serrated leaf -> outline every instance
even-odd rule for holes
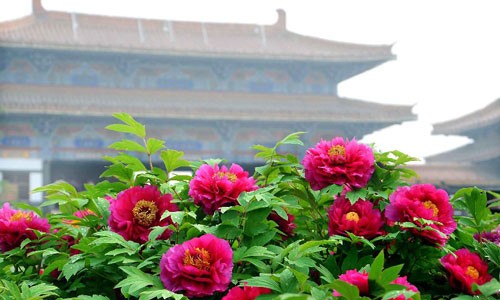
[[[163,149],[165,146],[165,142],[161,140],[153,138],[149,138],[147,141],[146,146],[147,144],[147,149],[148,153],[152,155],[161,149]]]
[[[69,262],[65,265],[63,266],[62,270],[63,276],[64,276],[66,280],[68,280],[73,276],[75,275],[81,270],[85,267],[85,261],[83,260],[79,260],[74,262]]]
[[[184,156],[184,152],[171,149],[166,149],[168,150],[162,150],[160,154],[161,159],[164,163],[166,169],[169,173],[181,167],[189,167],[190,165],[189,161],[186,160],[182,158]]]
[[[112,115],[126,124],[112,124],[105,127],[106,129],[119,132],[130,133],[135,135],[141,138],[145,138],[146,132],[145,126],[138,122],[132,117],[126,113],[116,113]]]
[[[145,147],[138,143],[134,141],[126,139],[123,139],[123,140],[113,143],[107,147],[109,148],[117,150],[130,151],[134,151],[142,153],[147,153],[147,151]]]
[[[249,287],[250,286],[259,287],[263,287],[268,288],[277,292],[282,292],[280,288],[279,284],[270,277],[265,275],[260,275],[262,276],[250,278],[245,280]]]

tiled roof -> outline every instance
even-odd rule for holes
[[[460,118],[455,119],[450,121],[434,124],[433,134],[460,134],[465,132],[469,130],[481,128],[495,124],[500,123],[500,99],[498,99],[484,108],[471,113]]]
[[[58,49],[69,49],[142,53],[167,55],[231,57],[240,58],[314,60],[325,61],[378,61],[383,62],[394,58],[389,45],[371,46],[336,42],[297,34],[286,30],[286,18],[284,10],[278,10],[278,21],[273,25],[239,24],[208,23],[126,18],[47,11],[42,8],[39,0],[34,0],[34,14],[23,18],[0,23],[0,46],[13,46]]]
[[[434,164],[416,165],[411,167],[419,176],[415,181],[419,183],[430,183],[439,186],[443,186],[466,187],[475,186],[488,189],[500,189],[500,174],[497,172],[490,172],[483,170],[481,170],[474,166],[456,165],[458,164]]]
[[[437,154],[432,156],[426,157],[426,161],[431,163],[438,162],[453,162],[459,164],[480,162],[492,160],[500,157],[500,141],[497,139],[482,139],[450,151],[443,153]]]
[[[222,92],[118,89],[50,86],[16,85],[1,85],[0,90],[0,110],[5,113],[42,114],[66,114],[96,116],[108,116],[118,110],[130,113],[138,117],[200,119],[211,120],[215,119],[230,120],[273,121],[298,122],[328,122],[332,123],[345,122],[379,124],[396,123],[416,119],[409,106],[385,105],[357,100],[340,98],[333,96],[234,93]]]

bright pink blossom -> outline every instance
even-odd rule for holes
[[[220,292],[225,291],[231,281],[233,265],[232,258],[232,250],[228,242],[210,234],[206,234],[200,237],[192,239],[181,244],[178,244],[169,249],[162,257],[160,263],[160,277],[166,289],[175,292],[182,292],[188,297],[200,297],[209,296],[216,292]]]
[[[203,164],[196,172],[190,183],[189,195],[193,198],[195,204],[202,207],[206,214],[211,215],[222,206],[231,206],[237,204],[237,197],[243,192],[247,192],[255,190],[258,188],[255,184],[255,180],[248,176],[248,172],[244,171],[242,167],[236,164],[232,164],[228,171],[226,166],[219,167],[216,163],[214,166]]]
[[[347,232],[370,239],[383,234],[384,232],[383,227],[385,223],[381,213],[378,209],[374,208],[372,202],[360,199],[352,205],[349,200],[339,196],[334,202],[328,211],[329,223],[329,235],[342,235],[347,236]]]
[[[42,232],[49,232],[50,226],[47,220],[30,211],[24,211],[11,209],[9,203],[4,203],[2,208],[0,210],[0,251],[5,252],[11,250],[21,245],[22,242],[26,239],[36,240],[37,237],[34,231],[35,230]]]
[[[454,254],[448,254],[440,259],[441,263],[448,272],[450,284],[453,288],[463,291],[471,295],[480,293],[479,291],[473,292],[472,289],[472,284],[475,283],[479,285],[482,285],[492,280],[492,276],[488,272],[488,264],[476,253],[472,252],[465,248],[457,250]]]
[[[162,195],[156,186],[148,185],[143,187],[139,186],[135,186],[121,192],[117,196],[116,200],[111,201],[110,206],[111,213],[108,221],[111,231],[118,233],[126,239],[140,243],[144,243],[148,240],[148,236],[153,226],[167,226],[173,223],[170,218],[160,219],[165,211],[178,211],[178,207],[171,202],[172,198],[171,194],[166,194]],[[173,231],[167,229],[158,239],[168,239]]]
[[[453,218],[453,208],[449,200],[448,194],[443,189],[436,189],[433,185],[427,184],[417,184],[410,187],[400,187],[393,193],[389,197],[390,203],[385,210],[385,214],[388,220],[395,222],[410,222],[418,226],[418,229],[409,229],[414,234],[429,242],[443,246],[447,241],[451,233],[455,230],[457,225]],[[418,219],[422,219],[434,222],[429,224]],[[433,229],[425,229],[426,225]]]
[[[419,293],[419,291],[416,286],[415,286],[407,281],[407,277],[406,276],[400,277],[399,277],[395,279],[395,280],[390,283],[405,286],[407,291],[411,291],[417,293]],[[390,300],[404,300],[406,299],[404,295],[399,295],[399,296],[387,299]],[[414,298],[409,298],[409,300],[413,299]]]
[[[359,291],[360,296],[368,296],[369,294],[369,288],[368,275],[367,271],[359,272],[356,270],[349,270],[343,274],[339,276],[339,280],[346,282],[357,287]],[[342,295],[335,290],[334,289],[333,294],[333,295],[338,297]]]
[[[303,163],[305,170],[305,178],[310,183],[312,190],[320,190],[332,184],[341,185],[345,184],[353,188],[361,188],[366,186],[374,171],[374,156],[371,148],[363,144],[357,143],[356,139],[350,140],[337,137],[329,141],[321,140],[315,147],[308,149],[304,158]]]
[[[229,290],[227,294],[221,299],[224,300],[252,300],[256,299],[259,295],[272,293],[271,292],[271,290],[267,288],[257,287],[250,287],[246,285],[243,288],[236,286]]]

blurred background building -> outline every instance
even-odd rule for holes
[[[252,172],[252,167],[262,162],[254,160],[253,144],[271,145],[292,132],[307,131],[303,138],[307,148],[323,139],[339,136],[361,139],[364,135],[388,126],[416,119],[411,106],[378,104],[362,100],[338,97],[338,83],[395,58],[388,45],[372,46],[336,42],[297,34],[286,30],[286,13],[279,9],[277,22],[272,25],[209,23],[150,20],[46,11],[39,0],[33,0],[33,14],[22,18],[0,23],[0,157],[1,201],[41,201],[41,195],[28,193],[33,188],[62,178],[81,189],[84,183],[97,181],[107,165],[101,156],[116,154],[107,145],[126,137],[103,128],[116,120],[110,116],[115,112],[127,112],[146,125],[148,136],[165,140],[168,147],[184,151],[187,159],[224,158],[230,163],[239,163]],[[437,124],[435,132],[467,135],[479,139],[474,132],[484,124],[492,133],[485,139],[498,138],[499,115],[497,104],[492,123],[475,123],[473,116],[469,126],[460,126],[461,121]],[[422,166],[425,179],[451,186],[447,178]],[[473,167],[460,165],[463,160],[445,159],[447,170],[469,170]],[[286,147],[281,149],[302,156],[306,148]],[[432,170],[445,171],[441,168],[443,155],[429,160],[437,166]],[[497,146],[490,157],[498,165],[500,150]],[[494,168],[491,186],[499,186],[498,172]],[[468,175],[455,185],[472,183]],[[485,173],[473,166],[478,174]]]

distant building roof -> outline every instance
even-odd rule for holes
[[[433,132],[435,134],[462,134],[470,130],[475,129],[486,127],[496,123],[496,124],[500,123],[500,99],[497,100],[482,109],[481,109],[459,118],[445,122],[434,124],[433,127],[434,127]]]
[[[341,98],[334,96],[304,95],[262,94],[251,94],[245,93],[193,91],[121,89],[51,86],[23,85],[1,85],[0,101],[2,105],[2,112],[7,113],[38,114],[65,114],[95,116],[109,116],[119,107],[124,111],[132,114],[137,117],[198,119],[203,120],[239,120],[305,122],[346,122],[379,124],[396,123],[416,119],[409,106],[385,105],[358,100]]]
[[[167,55],[230,57],[241,58],[310,60],[347,62],[354,61],[378,61],[382,62],[395,58],[389,45],[372,46],[337,42],[297,34],[286,30],[286,16],[284,10],[278,10],[278,21],[273,25],[239,24],[207,23],[126,18],[48,11],[44,10],[39,0],[33,0],[33,14],[19,19],[0,23],[0,46],[27,47],[57,49],[74,49],[90,51],[110,51]]]

